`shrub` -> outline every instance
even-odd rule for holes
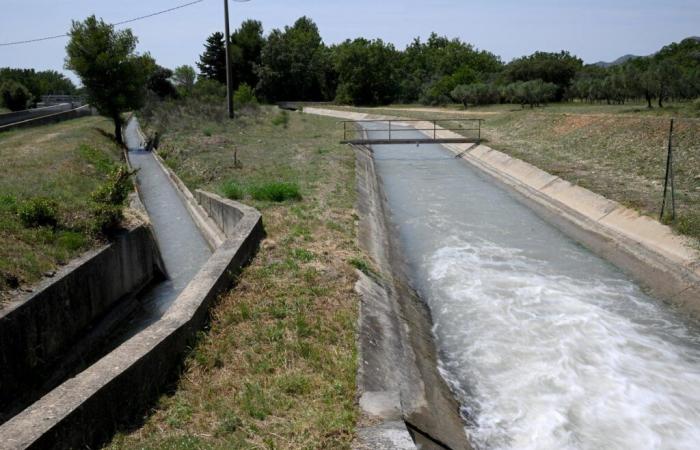
[[[8,80],[0,84],[0,99],[5,106],[12,111],[18,111],[26,109],[32,97],[31,93],[29,91],[24,85],[12,80]]]
[[[261,201],[267,201],[282,202],[288,200],[299,200],[302,198],[299,187],[296,183],[282,182],[269,182],[253,186],[250,189],[250,193],[253,199]]]
[[[132,185],[130,179],[135,172],[130,172],[126,166],[117,166],[111,173],[106,183],[92,193],[92,199],[97,203],[112,205],[123,205],[132,189]]]
[[[123,206],[128,196],[132,189],[132,185],[130,179],[134,172],[130,172],[125,166],[119,166],[112,171],[107,182],[92,193],[93,204],[92,208],[93,224],[93,231],[108,233],[119,228],[119,226],[123,218]]]
[[[272,120],[272,124],[276,126],[282,125],[285,130],[288,126],[289,120],[289,115],[287,111],[283,110],[278,113],[278,114],[274,116]]]
[[[233,100],[235,105],[239,108],[247,106],[257,106],[258,101],[254,93],[252,88],[246,83],[242,83],[235,92]]]
[[[122,206],[111,205],[100,203],[96,203],[92,205],[93,227],[93,231],[98,232],[107,233],[119,229],[123,217]]]
[[[20,219],[24,226],[28,227],[49,226],[55,227],[57,224],[57,215],[58,209],[57,205],[53,200],[45,198],[33,198],[23,203],[20,207],[18,212]]]
[[[232,180],[224,182],[220,189],[222,193],[226,198],[234,200],[239,200],[244,197],[245,191],[243,187],[239,184]]]

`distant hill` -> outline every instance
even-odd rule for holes
[[[639,55],[627,54],[611,62],[600,61],[593,64],[592,65],[600,67],[607,68],[623,64],[633,58],[642,57]],[[700,42],[700,36],[692,36],[685,39],[696,40],[694,41]]]
[[[593,65],[605,68],[607,68],[623,64],[631,59],[636,58],[641,56],[637,55],[628,54],[623,56],[622,56],[611,62],[606,62],[602,61],[594,63]]]

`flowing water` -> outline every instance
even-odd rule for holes
[[[670,307],[650,297],[620,271],[570,239],[440,145],[382,145],[373,147],[378,175],[383,183],[391,218],[408,261],[413,285],[432,310],[435,337],[441,354],[441,371],[458,396],[474,447],[488,449],[700,449],[700,328]],[[365,125],[372,138],[387,138],[376,125]],[[416,131],[404,131],[394,137],[415,137]]]
[[[142,311],[133,319],[133,323],[129,325],[131,336],[160,318],[181,291],[185,288],[211,255],[211,251],[185,206],[151,152],[144,151],[138,131],[138,122],[135,118],[130,121],[125,130],[125,140],[129,150],[129,159],[133,167],[139,170],[136,175],[139,187],[139,192],[144,205],[147,210],[167,273],[168,279],[154,287],[141,298]]]

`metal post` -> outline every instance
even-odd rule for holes
[[[675,194],[673,174],[672,145],[673,130],[674,124],[674,119],[671,118],[668,142],[668,148],[666,169],[662,204],[659,221],[663,220],[666,203],[669,179],[671,180],[672,209],[672,220],[675,220]]]
[[[389,128],[389,140],[391,140],[391,130],[392,132],[391,123],[392,123],[390,119],[388,122]]]
[[[433,138],[435,141],[436,137],[436,120],[433,120],[434,128],[434,134]]]
[[[227,100],[228,114],[231,119],[234,117],[233,92],[232,91],[232,78],[230,60],[230,34],[229,19],[228,0],[224,0],[225,26],[225,47],[226,53],[225,57],[226,65],[226,74],[227,96]]]

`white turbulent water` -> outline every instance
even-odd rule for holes
[[[461,398],[467,416],[475,418],[474,426],[469,430],[475,445],[486,448],[543,449],[607,449],[678,448],[697,449],[700,444],[700,353],[686,342],[698,342],[659,305],[641,296],[634,284],[615,278],[582,279],[550,274],[546,262],[524,256],[519,250],[502,247],[487,241],[463,240],[437,250],[427,261],[430,283],[441,302],[433,311],[444,357],[443,368],[448,375],[456,374],[469,389]],[[636,310],[638,321],[628,318],[629,310]]]
[[[576,244],[463,162],[455,161],[444,148],[433,145],[411,146],[374,146],[378,174],[382,179],[393,224],[398,232],[416,289],[429,305],[435,322],[434,332],[441,356],[441,371],[455,389],[469,423],[468,435],[478,449],[700,449],[700,332],[697,326],[663,303],[648,296],[616,268]]]

